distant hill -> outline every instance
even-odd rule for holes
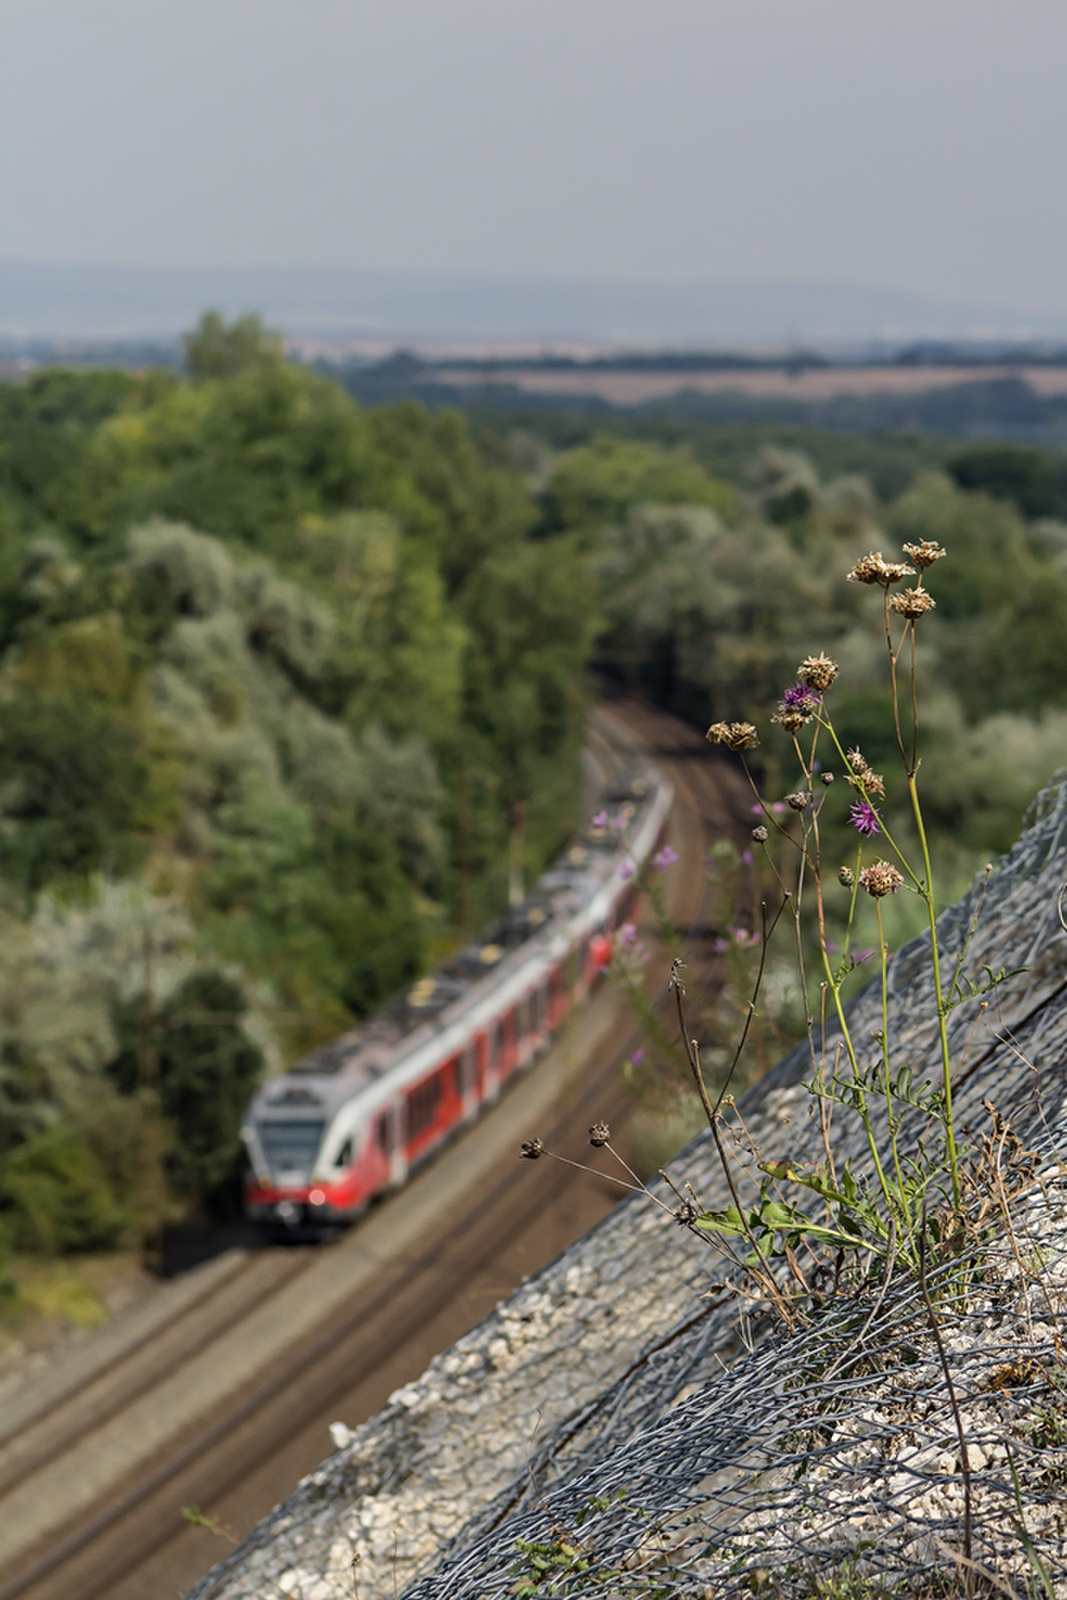
[[[781,280],[660,283],[633,279],[614,280],[435,273],[247,268],[166,269],[102,264],[82,264],[0,261],[0,339],[101,339],[166,338],[189,326],[207,305],[231,315],[254,309],[289,334],[381,338],[588,340],[683,343],[726,341],[794,346],[801,341],[897,341],[922,338],[1058,338],[1067,335],[1067,310],[1036,315],[1013,307],[949,302],[887,287]]]

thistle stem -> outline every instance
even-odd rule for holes
[[[880,831],[918,892],[925,895],[925,887],[913,869],[885,823],[884,816],[879,815]],[[852,777],[858,777],[841,745],[832,722],[828,718],[822,720],[822,725],[826,727],[841,759],[845,763],[846,772]],[[860,792],[867,798],[865,790],[861,788]]]
[[[951,1058],[947,1027],[947,1010],[941,982],[940,955],[930,853],[914,772],[908,776],[909,793],[922,855],[926,885],[923,895],[926,904],[931,942],[932,968],[942,1064],[944,1110],[946,1133],[946,1151],[952,1184],[954,1208],[958,1216],[962,1208],[958,1153],[956,1147],[953,1115]]]
[[[857,1101],[857,1108],[867,1139],[873,1165],[885,1203],[892,1213],[893,1199],[872,1127],[861,1069],[845,1015],[840,993],[840,986],[835,978],[830,965],[829,955],[823,942],[821,951],[826,981],[832,995],[835,1012],[852,1072]]]
[[[882,1041],[883,1084],[893,1164],[900,1204],[904,1205],[905,1188],[899,1155],[897,1135],[897,1118],[893,1101],[890,1059],[888,991],[888,950],[885,936],[881,899],[875,898],[875,908],[880,956],[881,984]]]

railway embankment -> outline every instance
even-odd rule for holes
[[[370,1600],[403,1592],[431,1600],[505,1596],[551,1579],[562,1593],[751,1593],[774,1574],[777,1594],[809,1593],[816,1573],[867,1584],[851,1593],[969,1593],[984,1572],[1007,1594],[1067,1595],[1067,1408],[1063,1393],[1067,1239],[1067,935],[1061,910],[1067,874],[1067,781],[1042,796],[1017,847],[939,923],[950,961],[971,934],[965,972],[1010,971],[991,1003],[960,1007],[950,1016],[957,1118],[977,1142],[993,1107],[1039,1157],[1035,1179],[1013,1205],[1009,1225],[971,1249],[964,1293],[951,1280],[891,1283],[871,1301],[831,1300],[823,1316],[794,1334],[721,1286],[722,1263],[640,1196],[628,1200],[402,1389],[194,1590],[188,1600]],[[794,1050],[742,1103],[749,1136],[764,1158],[814,1158],[822,1137],[807,1089],[808,1051]],[[926,938],[902,947],[891,964],[890,999],[897,1052],[918,1078],[935,1072],[937,1033]],[[703,1135],[676,1159],[672,1171],[711,1207],[728,1200],[711,1141]],[[881,1023],[881,993],[869,988],[852,1005],[853,1036],[875,1033]],[[863,1159],[845,1143],[839,1156]]]

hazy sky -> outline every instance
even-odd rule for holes
[[[791,278],[875,283],[1035,310],[1067,308],[1067,7],[1062,0],[0,0],[0,257],[178,266],[265,265],[435,269],[672,279]]]

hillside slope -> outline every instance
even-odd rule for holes
[[[355,1557],[360,1600],[411,1592],[422,1600],[535,1592],[578,1594],[738,1592],[809,1595],[815,1572],[849,1575],[862,1557],[863,1595],[926,1593],[932,1561],[948,1583],[963,1537],[963,1483],[953,1407],[914,1279],[881,1300],[837,1303],[809,1331],[792,1337],[721,1289],[722,1264],[648,1202],[635,1196],[400,1392],[189,1596],[189,1600],[348,1600]],[[942,948],[953,954],[982,907],[965,970],[1018,966],[994,1010],[952,1014],[953,1042],[964,1054],[956,1092],[960,1124],[984,1132],[987,1100],[1041,1153],[1040,1178],[1016,1208],[1016,1241],[990,1247],[980,1285],[965,1308],[941,1303],[942,1338],[967,1434],[973,1495],[972,1557],[1024,1594],[1034,1573],[1028,1543],[1059,1594],[1067,1593],[1067,1536],[1060,1489],[1067,1464],[1061,1333],[1067,1286],[1062,1173],[1067,1027],[1067,936],[1056,909],[1067,874],[1067,780],[1057,780],[1037,802],[1028,829],[997,871],[941,917]],[[746,1124],[765,1158],[815,1154],[819,1142],[803,1080],[810,1066],[805,1046],[793,1051],[741,1104]],[[926,939],[903,948],[892,963],[895,1033],[918,1077],[936,1054]],[[727,1198],[710,1139],[702,1135],[671,1166],[677,1182],[690,1181],[708,1206]],[[874,985],[854,1001],[850,1024],[857,1035],[879,1025],[880,997]],[[817,1471],[800,1471],[815,1451]]]

